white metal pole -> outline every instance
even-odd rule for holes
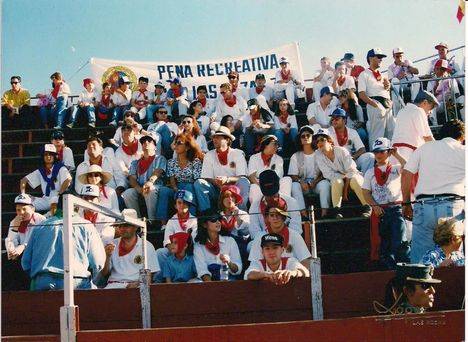
[[[145,330],[151,328],[151,305],[150,290],[151,276],[151,272],[148,268],[147,252],[146,241],[147,234],[147,230],[146,226],[141,228],[142,236],[142,255],[143,259],[142,268],[140,271],[140,296],[142,315],[142,325]]]
[[[68,194],[63,197],[63,245],[64,269],[64,305],[60,310],[60,318],[61,340],[63,342],[72,342],[76,341],[76,307],[74,304],[74,293],[73,270],[74,254],[72,242],[73,236],[73,226],[72,217],[74,208],[73,201],[73,195]]]
[[[321,272],[321,265],[320,258],[318,258],[317,253],[316,233],[315,226],[315,216],[314,207],[313,204],[310,208],[310,239],[311,253],[312,257],[310,263],[311,294],[312,308],[313,320],[323,320],[323,310],[322,295]]]

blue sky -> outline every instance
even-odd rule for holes
[[[459,0],[337,0],[333,1],[313,0],[212,0],[189,1],[111,0],[2,0],[2,91],[9,88],[9,76],[15,74],[23,76],[23,85],[34,94],[49,87],[49,76],[55,71],[61,71],[68,80],[76,70],[91,57],[131,60],[154,61],[194,61],[256,53],[294,41],[299,42],[305,77],[310,77],[318,67],[320,57],[328,56],[335,62],[347,51],[354,51],[358,63],[365,65],[365,52],[376,45],[389,54],[394,46],[402,46],[414,60],[435,53],[434,44],[443,40],[451,47],[463,45],[465,40],[464,28],[465,18],[460,25],[455,17]],[[69,81],[74,95],[81,91],[81,80],[91,74],[87,66]],[[456,54],[458,63],[462,64],[463,50]],[[419,64],[422,70],[426,70],[426,64]]]

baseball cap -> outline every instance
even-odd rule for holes
[[[139,140],[142,145],[145,141],[152,141],[155,145],[156,143],[156,138],[152,133],[148,133],[147,135],[142,136]]]
[[[259,79],[266,79],[264,74],[260,73],[258,74],[257,74],[255,78],[256,80]]]
[[[347,116],[347,114],[345,110],[339,107],[335,109],[329,116],[334,117],[341,117],[346,118]]]
[[[375,140],[372,146],[372,152],[380,152],[389,150],[392,148],[390,140],[384,137],[382,137]]]
[[[313,127],[309,125],[304,125],[306,126],[302,126],[299,131],[299,135],[301,135],[304,131],[308,131],[309,132],[313,135],[314,135],[314,131]]]
[[[278,193],[279,191],[279,177],[275,171],[270,169],[269,169],[262,171],[259,175],[259,182],[261,191],[264,196],[272,196]]]
[[[392,52],[394,53],[392,54],[404,53],[404,51],[402,47],[398,47],[394,48]]]
[[[14,202],[15,204],[19,204],[32,205],[32,197],[27,194],[20,194],[15,198]]]
[[[58,140],[62,140],[64,139],[64,135],[62,131],[58,130],[56,130],[52,132],[51,136],[51,140],[55,139]]]
[[[367,52],[367,59],[371,58],[372,57],[377,57],[384,58],[388,56],[384,54],[380,48],[373,48]]]
[[[99,197],[100,195],[99,187],[96,185],[90,184],[86,184],[81,188],[80,195],[82,196],[86,196]]]
[[[342,61],[351,60],[349,61],[354,61],[354,54],[349,52],[347,53],[345,53],[344,56],[341,60]]]
[[[269,244],[271,245],[275,245],[282,246],[284,240],[282,236],[278,234],[274,233],[270,233],[262,236],[261,241],[261,246],[262,248]]]
[[[321,136],[325,136],[329,137],[330,136],[329,133],[328,129],[324,128],[319,128],[314,135],[314,137]]]
[[[132,83],[129,78],[128,76],[121,76],[119,79],[118,84],[120,85],[125,83],[130,84],[128,83]]]
[[[440,67],[438,68],[443,68],[449,71],[451,70],[451,68],[447,60],[443,59],[438,59],[434,66],[434,68]]]
[[[289,62],[289,61],[287,57],[281,57],[279,63],[280,64],[286,63],[287,65]]]
[[[435,106],[439,106],[440,103],[439,102],[435,96],[431,93],[425,90],[420,90],[416,97],[414,101],[414,103],[419,103],[423,101],[424,100],[426,100],[435,104]]]
[[[331,94],[333,96],[339,97],[338,96],[336,93],[335,94],[333,90],[330,86],[326,86],[324,87],[320,90],[320,97],[323,97],[324,95]]]
[[[164,84],[160,81],[159,81],[154,85],[156,89],[158,87],[165,89],[165,88]]]
[[[187,190],[180,190],[178,191],[177,191],[174,197],[176,198],[174,199],[181,199],[189,204],[193,205],[193,193]]]
[[[341,66],[345,65],[346,64],[342,61],[337,61],[335,64],[335,69],[336,69]]]
[[[396,278],[399,282],[403,283],[407,281],[411,281],[421,283],[425,283],[436,284],[441,283],[441,280],[432,278],[434,268],[431,265],[415,264],[397,263],[396,268]]]
[[[253,109],[257,107],[258,106],[258,102],[256,98],[252,98],[247,101],[247,105],[249,109]]]
[[[435,46],[435,50],[436,48],[437,50],[442,47],[448,49],[448,47],[447,43],[441,42],[439,43]]]
[[[52,144],[45,144],[44,147],[44,152],[57,153],[56,147]]]
[[[179,78],[175,77],[177,78],[174,78],[170,80],[169,80],[166,82],[172,83],[179,84],[181,83]]]

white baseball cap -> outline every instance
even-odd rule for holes
[[[372,147],[372,152],[377,152],[386,151],[391,149],[391,144],[390,140],[384,137],[382,137],[375,140]]]
[[[122,210],[121,214],[126,218],[138,219],[138,215],[135,209],[125,209],[123,210]],[[118,221],[118,222],[113,223],[110,225],[114,226],[127,225],[128,223],[122,221]]]
[[[289,63],[289,61],[287,57],[281,57],[279,63],[279,64],[288,63]]]
[[[58,153],[57,152],[55,145],[51,144],[45,144],[44,147],[44,152]]]
[[[314,136],[323,135],[330,136],[328,129],[324,128],[318,128],[317,131],[313,131],[315,132]]]
[[[100,193],[99,188],[97,185],[87,184],[81,188],[80,195],[82,196],[86,196],[99,197]]]
[[[393,54],[402,53],[404,53],[404,51],[402,47],[397,47],[393,49]]]
[[[27,194],[21,194],[17,196],[14,201],[15,204],[19,204],[32,205],[32,197]]]

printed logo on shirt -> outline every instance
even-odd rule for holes
[[[136,255],[134,259],[134,263],[137,264],[141,264],[143,260],[142,256],[140,255]]]
[[[236,164],[233,160],[230,164],[231,169],[232,168],[236,168]]]

